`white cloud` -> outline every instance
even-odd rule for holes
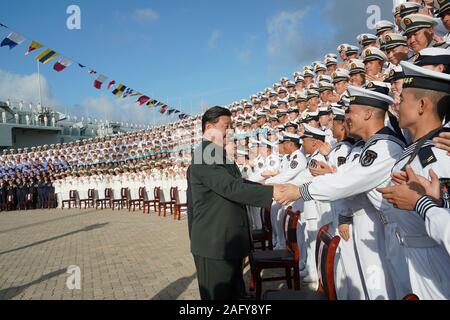
[[[39,100],[39,85],[37,72],[29,75],[23,75],[13,74],[3,70],[0,70],[0,99],[5,101],[9,99],[14,102],[22,101],[26,104],[33,102],[35,105]],[[50,87],[46,78],[41,75],[41,90],[43,103],[49,105],[57,105],[59,104],[52,96]]]
[[[303,42],[300,25],[304,17],[306,16],[308,9],[306,9],[289,12],[285,11],[280,12],[267,20],[267,28],[268,36],[267,51],[270,57],[276,59],[285,58],[292,58],[292,53],[297,51],[299,45]],[[311,42],[310,45],[314,45]]]
[[[139,106],[134,102],[137,100],[134,96],[126,99],[114,97],[111,93],[102,93],[100,96],[94,97],[81,98],[82,103],[72,106],[67,106],[53,97],[52,91],[48,81],[45,76],[41,75],[42,100],[44,106],[49,106],[63,113],[80,118],[85,117],[95,118],[114,121],[124,122],[152,124],[155,120],[160,122],[162,117],[156,110],[150,110],[144,106]],[[23,75],[14,74],[0,69],[0,101],[5,101],[9,99],[16,105],[22,100],[26,108],[31,101],[35,107],[39,100],[39,91],[37,74]],[[163,119],[167,119],[165,115]]]
[[[208,47],[211,49],[215,47],[216,47],[217,43],[221,36],[221,35],[220,31],[216,30],[214,30],[211,35],[208,41]]]
[[[135,9],[132,14],[131,16],[133,20],[143,23],[150,23],[158,21],[160,17],[158,12],[150,8],[141,8],[139,9]]]

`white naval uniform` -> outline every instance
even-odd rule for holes
[[[416,210],[424,220],[427,233],[431,238],[446,249],[448,254],[450,255],[450,209],[446,208],[441,208],[437,207],[433,200],[428,197],[423,197],[417,202],[416,206]]]
[[[266,184],[270,185],[290,183],[295,180],[297,176],[302,175],[304,171],[307,171],[307,160],[301,150],[297,150],[289,156],[285,156],[285,160],[282,163],[280,172],[278,175],[266,180]],[[284,234],[284,225],[285,207],[274,202],[271,209],[271,219],[273,228],[275,231],[276,237],[277,249],[284,249],[286,240]]]
[[[331,209],[328,204],[313,200],[303,202],[303,213],[300,218],[297,230],[297,240],[300,252],[302,252],[300,262],[300,270],[304,269],[309,277],[309,282],[317,282],[318,279],[315,259],[316,241],[317,233],[320,227],[331,222]],[[325,157],[318,150],[308,158],[308,168],[312,168],[316,166],[315,162],[318,161],[326,163]],[[326,213],[323,215],[320,213]],[[301,206],[299,203],[296,204]]]
[[[242,171],[243,178],[250,181],[260,183],[265,179],[261,175],[265,168],[264,168],[266,160],[261,154],[253,161],[253,169],[248,166],[243,166]],[[260,214],[261,208],[254,207],[250,206],[247,206],[247,212],[251,226],[253,230],[258,230],[262,229],[262,223]]]
[[[409,274],[410,288],[419,298],[425,300],[450,299],[450,257],[446,249],[428,235],[425,222],[419,215],[396,209],[385,200],[381,203],[382,211],[386,216],[386,240],[390,249],[387,253],[389,258],[394,254],[402,259],[407,268],[403,273]],[[450,179],[450,159],[446,151],[436,148],[432,139],[440,133],[437,133],[423,144],[415,157],[414,152],[419,142],[412,143],[403,153],[400,159],[393,168],[392,173],[399,172],[410,162],[413,172],[430,180],[429,170],[432,169],[442,181]],[[402,272],[398,258],[390,264],[396,274]]]
[[[391,181],[391,169],[403,152],[404,144],[391,129],[386,127],[368,139],[357,162],[353,161],[351,165],[345,166],[334,174],[315,178],[311,184],[304,186],[301,190],[303,199],[307,200],[314,199],[324,201],[334,201],[347,198],[361,194],[366,194],[371,203],[367,203],[364,207],[367,214],[360,215],[356,220],[354,212],[353,233],[357,232],[355,242],[359,244],[357,250],[361,267],[361,271],[367,291],[368,299],[385,299],[400,298],[394,292],[393,286],[405,279],[398,275],[393,279],[388,271],[385,246],[384,231],[383,225],[378,216],[382,199],[381,194],[375,190]],[[360,218],[365,222],[363,223],[354,222]],[[374,206],[378,211],[373,210]]]
[[[259,183],[263,183],[265,179],[261,174],[265,171],[278,171],[280,163],[279,156],[273,153],[272,153],[266,158],[260,156],[256,159],[255,163],[254,170],[250,171],[247,171],[248,175],[246,178],[244,175],[244,179],[248,179],[250,181]],[[262,229],[261,212],[261,208],[254,207],[248,206],[248,212],[252,223],[253,229],[257,230]]]
[[[361,247],[360,241],[355,241],[360,239],[359,234],[356,229],[366,224],[368,218],[366,209],[368,200],[365,194],[361,194],[346,199],[334,201],[331,204],[333,215],[333,222],[329,231],[330,235],[339,235],[338,228],[340,223],[349,225],[349,231],[350,239],[346,241],[342,239],[336,252],[335,261],[335,279],[336,291],[338,300],[364,300],[368,298],[367,291],[361,273],[361,264],[358,258],[357,247]],[[365,142],[361,140],[354,144],[344,164],[338,167],[338,170],[345,170],[345,166],[353,166],[352,162],[358,161]],[[356,228],[352,224],[355,219]],[[364,248],[360,248],[359,251],[364,250]]]

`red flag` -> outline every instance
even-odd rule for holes
[[[136,101],[140,104],[138,105],[142,105],[149,101],[151,99],[147,96],[142,96]]]
[[[159,112],[162,114],[165,114],[167,112],[168,106],[167,105],[163,105],[160,110]]]
[[[94,87],[98,89],[101,89],[102,86],[105,81],[106,81],[107,77],[103,75],[99,75],[95,81],[94,82]]]
[[[107,89],[109,90],[110,89],[114,86],[116,82],[114,81],[116,80],[112,80],[108,85]]]
[[[55,71],[60,72],[67,68],[68,67],[73,63],[72,61],[66,58],[62,58],[62,59],[55,63],[54,68]]]

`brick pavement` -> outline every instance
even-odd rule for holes
[[[0,212],[0,299],[26,300],[31,299],[61,300],[120,299],[137,299],[141,300],[158,299],[168,300],[177,299],[199,299],[198,288],[193,260],[190,252],[186,218],[175,222],[171,217],[163,218],[153,214],[147,215],[137,212],[102,210],[73,210],[40,210],[21,212]],[[81,289],[68,289],[67,282],[72,275],[66,272],[70,266],[78,266],[81,274]],[[264,284],[264,289],[283,287],[282,283]]]

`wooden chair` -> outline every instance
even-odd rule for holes
[[[131,206],[133,206],[133,212],[135,212],[136,206],[137,205],[139,206],[139,210],[141,210],[144,203],[145,200],[146,202],[146,188],[144,187],[140,187],[138,193],[139,197],[138,199],[134,199],[129,201],[129,211],[131,211]]]
[[[405,300],[416,301],[420,300],[418,296],[414,294],[409,294],[405,296],[402,300]]]
[[[26,194],[25,209],[26,210],[33,209],[35,206],[34,200],[34,196],[33,193],[30,192]]]
[[[115,209],[115,205],[118,204],[118,209],[129,208],[129,189],[127,188],[121,188],[121,197],[122,198],[113,200],[113,205],[112,209],[114,210]]]
[[[101,206],[101,210],[102,210],[107,207],[108,204],[109,206],[109,208],[113,208],[113,202],[114,198],[113,196],[113,192],[112,188],[106,188],[104,192],[104,198],[102,199],[97,199],[96,202],[96,209],[98,209],[99,205]]]
[[[181,203],[180,200],[179,194],[178,187],[174,187],[172,188],[171,189],[171,201],[175,202],[174,203],[174,217],[175,221],[177,218],[180,222],[181,218],[181,212],[182,208],[186,208],[187,210],[187,203]]]
[[[154,211],[155,213],[159,207],[160,197],[160,187],[155,187],[153,191],[153,199],[148,199],[144,201],[144,206],[143,204],[144,209],[143,209],[145,214],[146,210],[147,207],[147,214],[150,214],[150,209],[153,205]]]
[[[285,220],[286,249],[282,250],[266,251],[254,251],[250,253],[250,262],[252,279],[254,282],[256,299],[260,301],[262,292],[262,282],[286,280],[288,288],[292,290],[292,278],[294,281],[294,290],[300,290],[300,285],[299,262],[300,254],[298,249],[296,233],[300,212],[293,213],[290,206],[286,211]],[[285,276],[266,278],[261,278],[261,271],[267,269],[285,269]],[[293,269],[293,275],[291,272]]]
[[[72,207],[72,203],[73,203],[75,208],[79,207],[78,206],[78,192],[75,190],[70,190],[69,195],[69,199],[67,200],[63,200],[62,203],[62,209],[64,209],[65,202],[66,203],[68,203],[68,206],[70,210]]]
[[[162,190],[160,188],[159,190],[159,198],[160,200],[158,206],[158,216],[162,215],[161,214],[161,209],[165,210],[164,211],[164,217],[168,216],[167,215],[167,208],[171,209],[170,210],[170,214],[172,215],[173,213],[174,201],[170,200],[171,201],[161,201],[161,194]],[[172,193],[172,187],[170,193],[171,195]]]
[[[260,247],[264,252],[268,248],[269,250],[273,250],[272,229],[271,220],[270,218],[271,214],[271,210],[266,208],[261,208],[260,213],[262,224],[262,229],[253,230],[252,233],[253,244],[259,244],[262,246]]]
[[[81,199],[80,202],[80,206],[81,208],[81,204],[84,203],[84,208],[86,209],[87,207],[91,208],[92,207],[93,209],[95,202],[95,189],[89,189],[88,192],[88,198],[86,199]]]
[[[269,291],[265,293],[264,298],[266,300],[337,300],[334,277],[335,255],[340,242],[340,237],[338,236],[333,237],[328,232],[329,228],[328,224],[320,229],[317,236],[315,258],[316,256],[316,263],[319,279],[319,289],[315,292],[296,292],[291,290],[273,291]]]

